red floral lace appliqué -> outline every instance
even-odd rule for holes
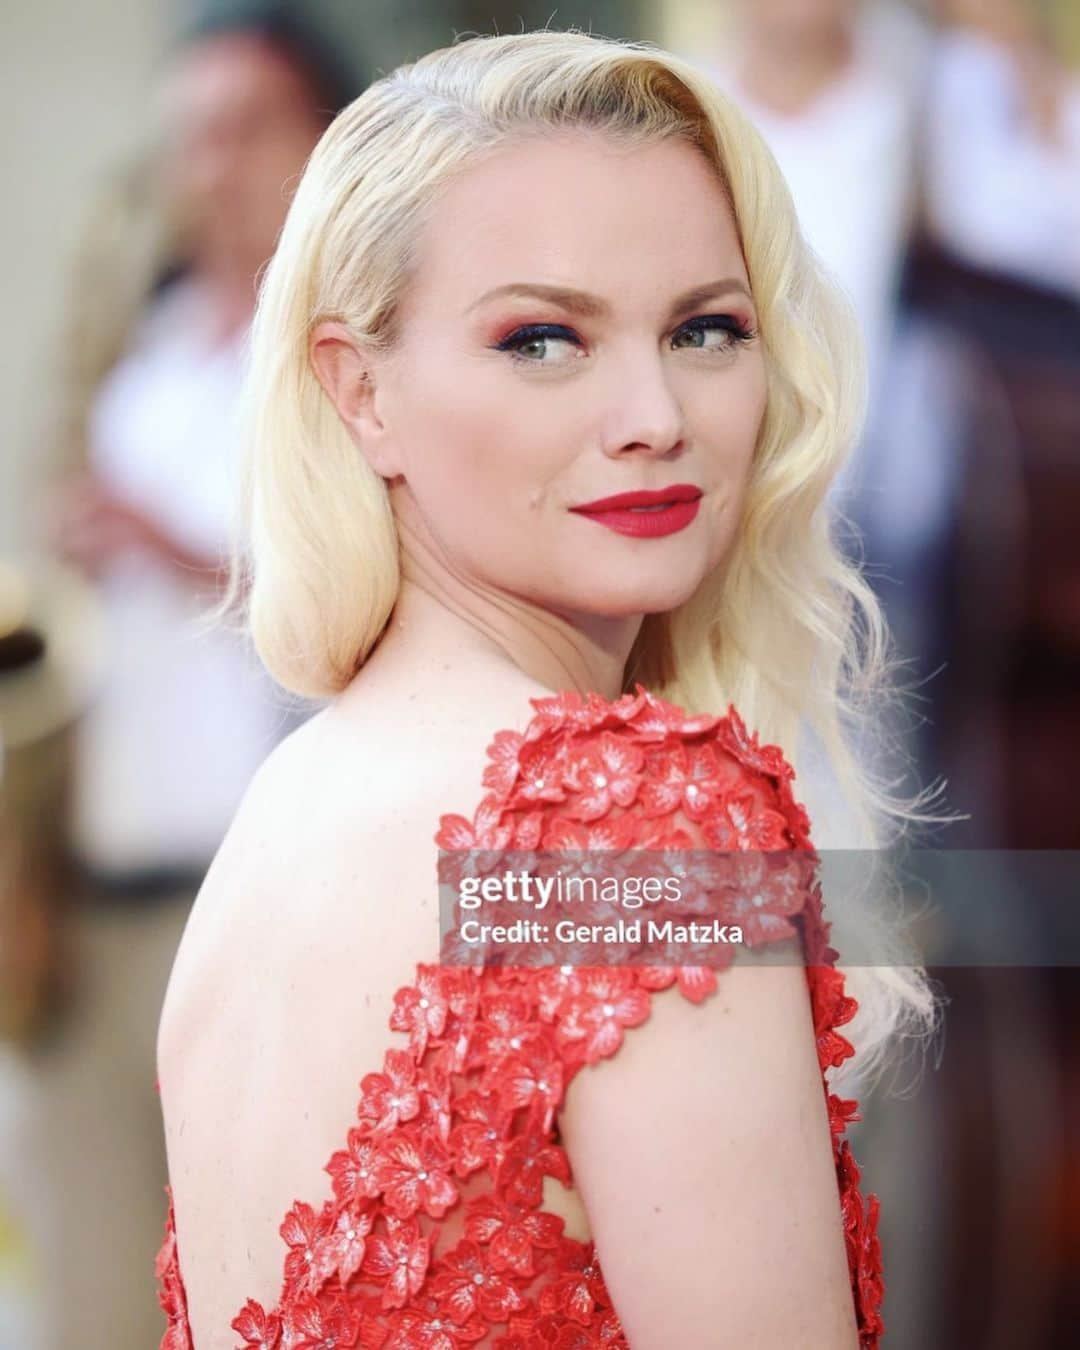
[[[569,1238],[561,1216],[542,1210],[544,1178],[572,1182],[569,1160],[558,1141],[556,1115],[575,1073],[616,1052],[627,1034],[648,1019],[653,992],[672,987],[697,1004],[716,990],[717,970],[692,966],[488,967],[418,965],[415,983],[398,990],[388,1025],[408,1036],[408,1049],[389,1049],[381,1070],[363,1077],[356,1121],[326,1165],[331,1194],[318,1209],[296,1200],[279,1227],[286,1248],[280,1296],[271,1310],[249,1298],[230,1324],[239,1350],[457,1350],[484,1342],[498,1350],[629,1350],[592,1243]],[[760,864],[753,850],[812,849],[808,816],[791,792],[792,770],[778,747],[759,745],[736,713],[692,716],[641,687],[615,701],[567,693],[532,701],[535,713],[524,733],[499,731],[488,749],[483,798],[471,819],[444,814],[435,841],[443,849],[689,847],[692,839],[678,821],[693,821],[713,848],[745,850],[748,869]],[[841,1031],[858,1006],[845,992],[816,889],[797,900],[775,885],[747,921],[751,945],[801,934],[837,1175],[840,1208],[862,1350],[874,1350],[881,1335],[882,1276],[877,1197],[862,1198],[859,1169],[844,1134],[858,1107],[830,1091],[823,1075],[854,1053]],[[154,1268],[167,1323],[160,1350],[193,1350],[170,1189],[164,1235]],[[440,1242],[443,1219],[461,1205],[464,1229],[452,1246]]]

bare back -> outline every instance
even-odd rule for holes
[[[442,812],[471,812],[480,798],[485,748],[498,728],[523,729],[532,711],[528,699],[549,692],[514,675],[493,681],[483,700],[465,690],[459,700],[445,678],[438,697],[388,695],[376,687],[364,699],[359,683],[279,745],[257,774],[199,893],[174,964],[159,1028],[158,1061],[168,1160],[194,1340],[199,1350],[233,1346],[229,1323],[248,1295],[272,1306],[281,1279],[281,1218],[296,1198],[316,1199],[328,1189],[323,1163],[355,1120],[359,1078],[380,1069],[386,1049],[407,1039],[387,1028],[395,992],[414,980],[417,962],[436,961],[439,942],[434,837]],[[578,1193],[548,1179],[544,1204],[566,1217],[567,1233],[586,1241],[589,1228]]]

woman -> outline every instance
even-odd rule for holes
[[[198,898],[174,968],[158,1035],[160,1081],[172,1190],[159,1267],[169,1346],[267,1346],[876,1345],[880,1288],[872,1201],[864,1208],[844,1130],[856,1106],[822,1090],[822,1072],[852,1055],[838,1028],[854,1014],[812,904],[769,910],[754,930],[808,955],[769,966],[747,951],[725,972],[641,968],[470,970],[440,966],[433,871],[440,846],[656,839],[725,848],[808,849],[807,816],[790,791],[803,722],[823,748],[867,842],[881,807],[912,813],[860,779],[843,727],[882,674],[884,636],[871,592],[832,546],[821,502],[857,431],[863,378],[854,321],[807,253],[777,167],[746,120],[690,66],[650,48],[545,32],[467,41],[391,73],[340,115],[309,161],[262,289],[252,342],[250,505],[250,624],[263,659],[280,683],[334,702],[278,747],[256,776]],[[930,1001],[917,973],[861,971],[857,1036],[864,1065],[902,1021],[927,1017]]]

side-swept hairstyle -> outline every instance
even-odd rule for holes
[[[248,442],[241,528],[222,614],[244,596],[251,635],[265,666],[281,685],[305,697],[329,698],[347,685],[379,640],[399,591],[398,543],[386,485],[358,451],[309,363],[309,336],[319,320],[336,319],[378,352],[393,349],[399,300],[408,282],[418,233],[434,201],[455,175],[514,139],[576,128],[598,129],[634,144],[679,137],[695,145],[715,169],[736,221],[757,311],[767,370],[767,400],[738,537],[726,562],[678,610],[645,618],[624,676],[694,711],[725,712],[730,702],[764,741],[779,743],[795,767],[813,822],[815,782],[800,770],[804,736],[811,737],[846,811],[847,833],[819,843],[875,848],[910,823],[940,819],[921,812],[927,797],[895,798],[853,750],[880,721],[894,666],[886,624],[873,591],[835,541],[826,494],[860,434],[867,399],[864,348],[851,304],[803,238],[786,182],[765,142],[743,113],[699,69],[653,46],[547,30],[468,39],[400,67],[373,84],[333,121],[309,160],[261,289],[254,326],[247,398]],[[862,1005],[852,1033],[864,1067],[898,1029],[920,1030],[933,1018],[933,996],[881,902],[864,905],[860,921],[876,932],[878,964],[848,970],[850,988]],[[842,950],[842,918],[833,930]]]

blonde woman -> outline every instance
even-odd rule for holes
[[[822,502],[857,433],[865,383],[855,321],[807,251],[776,164],[740,113],[690,66],[652,47],[544,32],[467,40],[390,73],[337,117],[309,161],[262,288],[253,336],[247,524],[233,579],[264,662],[283,686],[333,701],[271,754],[248,793],[199,895],[174,967],[159,1030],[158,1067],[172,1187],[158,1266],[169,1348],[383,1346],[857,1347],[878,1344],[882,1279],[874,1218],[844,1133],[856,1107],[825,1082],[826,1070],[874,1060],[900,1025],[926,1021],[932,1004],[918,971],[861,969],[847,993],[813,900],[765,903],[731,968],[594,966],[479,968],[439,964],[436,847],[676,845],[733,850],[808,850],[813,819],[794,796],[811,738],[853,824],[847,842],[875,843],[883,820],[915,814],[864,777],[849,742],[885,672],[885,633],[871,591],[833,546]],[[761,951],[786,947],[806,958],[765,964]]]

